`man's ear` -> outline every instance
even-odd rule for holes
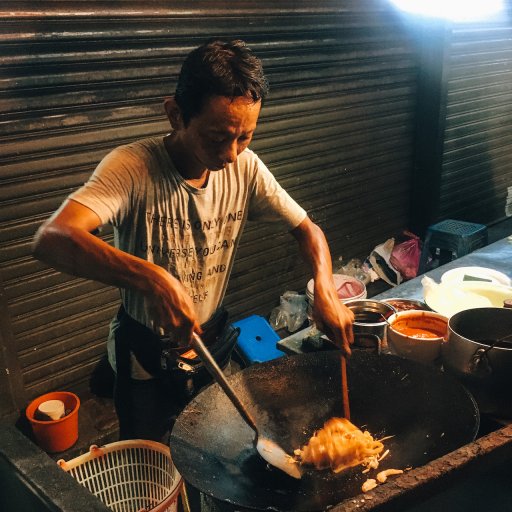
[[[171,125],[174,130],[180,130],[184,126],[180,109],[176,102],[174,97],[166,97],[164,100],[164,107],[169,121]]]

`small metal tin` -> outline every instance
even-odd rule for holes
[[[354,313],[355,319],[353,324],[354,340],[354,345],[363,348],[377,347],[377,352],[380,353],[382,349],[382,345],[386,343],[387,322],[386,318],[390,316],[396,312],[393,306],[381,301],[365,299],[358,299],[345,302],[345,305]]]

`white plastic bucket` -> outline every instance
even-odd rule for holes
[[[360,280],[352,276],[341,274],[333,274],[333,277],[335,285],[340,301],[344,303],[351,300],[358,299],[365,299],[367,296],[367,292],[365,284]],[[312,312],[314,301],[314,279],[312,279],[307,283],[306,294],[309,303],[308,312],[308,317],[312,320]]]

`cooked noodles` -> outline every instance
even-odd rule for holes
[[[371,467],[378,467],[378,455],[384,450],[383,442],[374,439],[368,431],[362,431],[345,418],[332,418],[325,422],[324,426],[314,434],[306,445],[294,452],[302,464],[312,464],[318,469],[330,468],[337,473],[345,469],[362,464]]]

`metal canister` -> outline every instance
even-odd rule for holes
[[[379,354],[386,342],[387,324],[387,318],[396,312],[395,308],[387,303],[375,300],[365,299],[357,299],[345,302],[345,305],[354,312],[355,320],[353,325],[354,339],[354,344],[356,347],[369,348],[371,347],[376,348]]]

